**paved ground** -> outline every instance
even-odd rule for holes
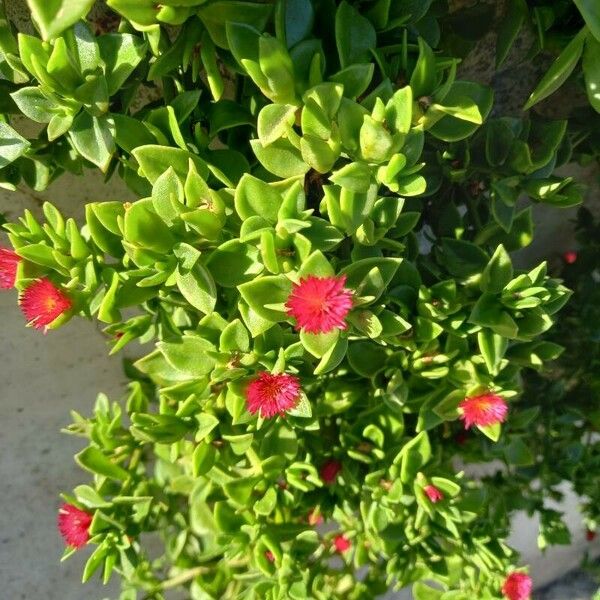
[[[591,600],[600,586],[599,582],[594,580],[590,575],[581,571],[574,571],[561,578],[556,582],[542,589],[534,595],[534,600]]]

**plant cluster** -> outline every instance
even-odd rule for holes
[[[523,370],[542,367],[560,355],[561,345],[543,337],[571,292],[542,265],[515,270],[510,254],[532,242],[532,203],[544,203],[551,210],[581,203],[583,186],[555,170],[570,161],[578,139],[566,120],[493,115],[493,89],[458,77],[459,58],[450,49],[473,42],[443,2],[170,0],[165,2],[107,0],[112,13],[95,23],[84,20],[94,2],[29,2],[40,36],[14,32],[5,14],[0,22],[2,134],[0,181],[9,189],[22,184],[42,190],[65,170],[79,174],[93,165],[109,176],[117,173],[140,198],[136,202],[100,201],[87,204],[82,224],[46,202],[41,219],[27,211],[19,221],[4,224],[13,249],[0,249],[0,285],[16,288],[27,323],[46,332],[79,315],[103,322],[112,354],[135,342],[152,344],[151,352],[126,365],[131,381],[124,403],[99,395],[90,418],[75,413],[68,431],[87,440],[75,461],[94,477],[65,496],[58,523],[71,553],[88,544],[94,547],[82,577],[120,575],[123,600],[167,598],[172,588],[192,598],[374,598],[391,587],[412,585],[416,600],[528,599],[532,583],[505,542],[521,490],[530,487],[534,463],[553,468],[551,454],[535,445],[546,422],[523,390]],[[457,466],[459,461],[503,460],[507,471],[491,479],[470,479]],[[44,125],[35,140],[19,135],[14,113]],[[599,16],[584,10],[586,52],[593,52]],[[557,519],[542,520],[545,543],[562,541],[548,532]],[[547,515],[541,492],[531,509]],[[568,436],[582,435],[576,423],[569,420]]]

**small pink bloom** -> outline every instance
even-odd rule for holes
[[[0,289],[9,289],[14,287],[17,269],[20,260],[20,257],[12,250],[8,248],[0,247]]]
[[[586,540],[590,542],[594,540],[595,539],[597,534],[596,531],[588,529],[586,531]]]
[[[42,329],[47,330],[49,325],[56,319],[71,308],[72,304],[70,299],[48,279],[43,278],[37,280],[28,286],[20,295],[19,302],[21,309],[30,325],[37,329]]]
[[[275,561],[275,557],[273,553],[269,550],[265,551],[264,555],[270,563]]]
[[[432,485],[428,485],[423,488],[425,493],[429,499],[434,504],[444,499],[444,495],[439,489]]]
[[[309,513],[307,517],[307,520],[309,524],[313,526],[322,524],[324,521],[322,514],[315,509],[314,509],[309,512]]]
[[[345,552],[351,548],[351,541],[343,535],[341,534],[334,537],[333,544],[336,552],[340,553],[340,554]]]
[[[503,398],[498,395],[490,393],[485,393],[477,396],[465,398],[459,405],[461,412],[460,418],[464,421],[465,428],[468,429],[474,425],[484,427],[504,422],[509,408]]]
[[[87,543],[90,537],[89,530],[92,520],[92,515],[70,504],[64,504],[59,508],[58,519],[58,527],[61,534],[67,545],[79,549]]]
[[[298,378],[289,374],[272,374],[263,370],[249,385],[246,390],[247,410],[253,414],[260,412],[261,417],[270,418],[276,415],[284,415],[286,411],[293,409],[297,404],[300,398],[301,392],[300,382]]]
[[[336,460],[332,459],[326,462],[321,466],[320,473],[321,478],[324,483],[328,485],[331,485],[335,483],[338,475],[342,470],[342,466],[340,462]]]
[[[286,303],[287,314],[296,320],[296,329],[312,333],[326,333],[336,329],[346,329],[345,318],[352,307],[352,292],[344,287],[346,280],[346,276],[332,277],[323,277],[310,276],[301,279],[299,283],[293,285],[292,291]]]
[[[569,264],[573,264],[577,261],[578,255],[578,253],[574,251],[568,251],[563,254],[563,258],[566,263]]]
[[[530,597],[532,589],[532,580],[527,574],[520,572],[512,572],[506,578],[502,587],[502,594],[509,600],[528,600]]]

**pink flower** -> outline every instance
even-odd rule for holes
[[[313,509],[308,513],[307,520],[309,524],[313,526],[322,524],[324,521],[322,514],[315,509]]]
[[[275,561],[275,557],[273,553],[269,550],[264,551],[264,555],[270,563]]]
[[[326,333],[336,329],[346,329],[345,317],[352,307],[352,291],[343,287],[346,281],[346,276],[334,277],[323,277],[310,276],[302,278],[299,283],[294,285],[286,304],[287,314],[296,320],[296,329],[312,333]]]
[[[330,459],[321,466],[320,473],[321,478],[323,482],[327,485],[331,485],[335,483],[338,475],[342,471],[342,466],[340,462],[334,459]]]
[[[37,329],[42,329],[47,330],[49,325],[56,319],[72,307],[71,300],[47,278],[42,278],[29,285],[20,295],[19,302],[21,309],[30,325]]]
[[[351,541],[343,535],[341,534],[334,537],[333,544],[336,552],[340,553],[340,554],[345,552],[351,548]]]
[[[19,262],[21,259],[15,252],[8,248],[0,247],[0,289],[9,289],[14,287],[17,269]]]
[[[434,504],[444,499],[444,495],[439,489],[432,485],[428,485],[423,488],[425,493],[429,499]]]
[[[520,572],[512,572],[506,578],[502,587],[502,593],[509,600],[528,600],[530,597],[532,589],[532,580],[527,574]]]
[[[272,374],[263,370],[249,385],[246,390],[247,407],[249,412],[253,414],[260,412],[260,416],[264,418],[270,418],[278,414],[283,415],[287,411],[294,408],[299,401],[301,392],[300,382],[298,378],[289,374]]]
[[[465,398],[459,405],[461,412],[460,418],[464,421],[465,428],[468,429],[474,425],[484,427],[504,422],[509,408],[503,398],[498,395],[490,393],[485,393],[477,396]]]
[[[563,258],[566,263],[569,264],[573,264],[577,261],[578,255],[578,253],[574,251],[568,251],[563,254]]]
[[[58,527],[61,534],[67,545],[71,546],[77,549],[85,545],[88,541],[90,537],[89,530],[93,516],[90,514],[70,504],[64,504],[59,508],[58,519]]]

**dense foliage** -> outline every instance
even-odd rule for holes
[[[75,461],[94,478],[66,495],[58,523],[71,552],[87,544],[94,547],[82,577],[119,575],[123,600],[167,598],[173,588],[192,598],[375,598],[391,587],[412,585],[416,600],[527,599],[531,584],[505,540],[513,511],[522,508],[541,514],[540,546],[568,541],[559,515],[544,504],[564,479],[590,499],[585,512],[591,529],[598,522],[596,485],[584,476],[596,465],[597,381],[581,377],[597,365],[598,315],[585,301],[597,290],[597,247],[583,251],[563,275],[579,295],[554,333],[546,334],[572,292],[542,264],[528,269],[514,268],[510,253],[530,244],[533,236],[532,203],[543,203],[549,211],[578,205],[584,196],[582,184],[555,171],[574,157],[596,162],[598,144],[593,127],[575,119],[550,120],[533,111],[517,117],[495,110],[492,88],[460,77],[459,64],[495,20],[487,5],[451,11],[444,1],[228,0],[110,1],[85,21],[94,1],[28,1],[38,34],[17,33],[4,13],[0,26],[1,184],[11,189],[20,184],[43,190],[65,171],[82,175],[88,167],[122,177],[140,200],[90,202],[81,224],[46,202],[41,219],[26,211],[20,221],[4,225],[13,248],[0,251],[0,284],[17,288],[29,324],[47,331],[78,315],[103,322],[113,354],[134,342],[151,343],[151,352],[125,365],[131,380],[124,403],[99,395],[90,418],[74,413],[69,432],[87,440]],[[534,25],[533,54],[554,36],[557,20],[568,13],[569,39],[556,42],[558,56],[532,93],[527,109],[556,91],[572,72],[587,91],[590,115],[599,109],[600,17],[593,1],[527,3],[511,1],[499,17],[497,63],[504,62],[518,33]],[[498,461],[504,465],[495,476],[477,480],[460,471],[464,463]],[[18,114],[43,125],[35,139],[20,135]],[[581,342],[564,334],[576,330],[597,346],[580,361]],[[544,371],[569,343],[579,352],[567,352],[550,379]],[[583,217],[581,234],[593,245],[592,225]]]

